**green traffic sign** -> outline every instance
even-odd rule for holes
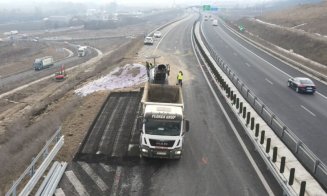
[[[210,11],[211,10],[211,6],[209,5],[203,5],[203,11]]]

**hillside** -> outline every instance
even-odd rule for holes
[[[327,65],[327,22],[327,1],[324,1],[317,4],[308,4],[264,14],[255,18],[251,17],[243,18],[235,22],[238,25],[243,25],[246,30],[245,34],[255,39],[259,39],[268,44],[272,44],[301,55],[307,58],[325,65]]]
[[[304,30],[304,31],[312,33],[317,33],[327,35],[327,1],[323,1],[323,2],[315,4],[309,4],[301,5],[291,8],[279,11],[276,11],[264,14],[263,16],[258,17],[258,19],[268,22],[276,24],[287,27],[291,27]]]

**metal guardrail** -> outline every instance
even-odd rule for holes
[[[219,66],[229,78],[233,83],[242,95],[255,110],[264,120],[279,137],[284,143],[306,168],[316,179],[323,187],[325,189],[327,189],[327,168],[325,164],[302,142],[280,119],[257,97],[238,77],[224,61],[219,56],[212,48],[207,41],[204,36],[202,31],[200,31],[201,37],[203,42],[213,58]],[[213,71],[215,75],[218,74],[217,71]],[[210,67],[215,70],[214,66]]]
[[[32,162],[20,176],[13,184],[9,191],[6,194],[6,196],[16,196],[18,190],[21,185],[22,187],[22,181],[26,178],[30,177],[30,180],[23,189],[19,195],[28,195],[29,193],[33,188],[39,179],[42,177],[43,173],[46,169],[62,146],[63,144],[63,137],[61,133],[61,127],[60,127],[51,138],[47,141],[45,145],[35,158],[33,158]],[[51,152],[49,154],[49,151],[52,146]],[[36,168],[39,163],[40,165],[36,170]],[[41,160],[43,162],[40,164]]]

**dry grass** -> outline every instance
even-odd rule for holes
[[[327,2],[323,0],[323,2],[316,4],[302,5],[292,8],[275,12],[273,12],[266,14],[262,17],[259,18],[262,20],[288,27],[293,27],[302,24],[306,24],[298,28],[311,33],[318,33],[327,35]]]

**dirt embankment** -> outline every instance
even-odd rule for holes
[[[265,14],[261,17],[257,17],[261,20],[287,27],[293,27],[297,29],[301,29],[307,32],[312,33],[318,33],[323,35],[327,35],[327,22],[326,24],[327,16],[327,1],[322,2],[317,4],[307,4],[294,7],[289,9],[268,13]]]
[[[0,75],[3,77],[8,75],[26,70],[32,69],[34,60],[41,57],[48,56],[53,56],[54,60],[58,60],[68,56],[68,53],[62,49],[62,45],[53,44],[41,42],[23,41],[12,42],[4,42],[0,44],[0,60],[1,58],[0,67]]]
[[[243,24],[248,32],[273,44],[283,48],[287,50],[293,50],[294,52],[319,63],[327,65],[327,39],[322,37],[318,37],[310,33],[300,31],[292,29],[275,26],[268,25],[263,23],[261,23],[255,20],[246,18],[238,21],[237,24]]]
[[[322,64],[327,65],[327,37],[323,35],[327,35],[327,12],[327,2],[325,1],[317,4],[302,5],[288,9],[267,13],[262,16],[258,17],[259,21],[254,18],[244,18],[236,22],[238,25],[242,24],[246,29],[246,30],[252,38],[262,42],[266,41],[283,48]]]
[[[8,97],[9,100],[15,100],[15,102],[1,102],[0,104],[11,105],[7,110],[2,112],[0,118],[0,129],[2,130],[0,134],[0,160],[1,164],[0,173],[0,196],[9,189],[12,183],[11,182],[17,178],[31,161],[31,157],[36,155],[48,139],[61,124],[63,126],[62,131],[65,136],[65,144],[59,156],[60,159],[69,161],[72,157],[88,128],[91,124],[103,102],[107,94],[106,92],[96,93],[85,98],[79,97],[72,92],[77,87],[88,81],[110,72],[114,67],[128,63],[133,63],[138,50],[143,46],[142,38],[128,41],[121,45],[119,49],[102,58],[100,61],[68,73],[68,77],[65,81],[58,83],[50,79],[28,88],[18,93],[13,97]]]

